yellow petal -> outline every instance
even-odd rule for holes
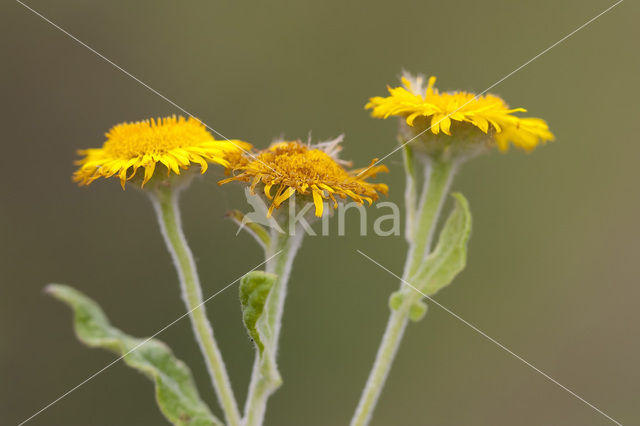
[[[284,191],[278,196],[274,199],[274,203],[276,207],[279,207],[282,203],[288,199],[296,192],[295,188],[289,187],[287,187],[285,191]]]
[[[323,213],[323,199],[320,191],[315,189],[312,191],[313,195],[313,199],[315,207],[315,216],[317,217],[321,217]]]
[[[155,168],[155,162],[152,162],[145,166],[145,170],[144,175],[142,186],[150,180],[153,175]]]
[[[269,183],[271,184],[266,184],[264,188],[264,192],[265,196],[269,199],[271,199],[273,198],[271,194],[270,195],[270,191],[273,185],[273,183]]]

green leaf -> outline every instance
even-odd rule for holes
[[[241,279],[239,288],[241,305],[242,305],[243,321],[248,332],[258,349],[261,356],[264,350],[264,343],[266,336],[262,333],[258,326],[259,321],[263,314],[268,295],[276,280],[277,276],[272,274],[261,271],[251,271]]]
[[[389,301],[389,305],[392,310],[397,310],[401,307],[403,302],[404,302],[404,292],[399,290],[391,294]]]
[[[243,314],[243,321],[259,352],[259,365],[260,373],[270,389],[275,389],[280,386],[282,380],[277,367],[275,355],[276,350],[272,341],[272,333],[269,314],[274,315],[267,308],[272,289],[276,283],[277,275],[260,271],[251,271],[242,278],[240,284],[240,296]]]
[[[414,300],[416,297],[412,297],[408,299],[411,304],[409,307],[409,319],[414,322],[418,322],[426,315],[427,309],[427,305],[420,300]],[[407,291],[405,290],[399,290],[391,294],[389,301],[389,305],[392,310],[399,310],[406,301]],[[414,292],[416,290],[408,290]]]
[[[467,200],[461,193],[455,193],[451,195],[455,198],[456,203],[440,234],[438,243],[435,249],[427,258],[416,274],[413,280],[415,286],[427,296],[431,296],[451,283],[457,274],[463,270],[466,264],[467,244],[470,237],[472,221]]]
[[[121,356],[127,365],[141,372],[155,382],[156,401],[165,417],[175,425],[186,426],[199,426],[222,425],[222,422],[215,417],[207,406],[200,398],[189,368],[180,360],[175,357],[169,347],[159,340],[151,339],[134,338],[113,327],[100,307],[92,300],[80,292],[68,286],[51,283],[46,289],[49,294],[70,306],[74,313],[74,326],[76,334],[81,341],[88,346],[107,349]]]
[[[420,321],[426,315],[427,309],[427,305],[419,299],[411,305],[409,312],[409,317],[411,321],[416,322]]]

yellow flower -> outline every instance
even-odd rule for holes
[[[407,124],[412,127],[417,124],[416,119],[424,120],[419,127],[424,127],[437,136],[440,132],[450,136],[454,133],[467,134],[470,126],[479,129],[485,134],[490,136],[501,150],[506,150],[510,143],[526,150],[531,150],[541,143],[553,140],[555,136],[550,132],[546,122],[538,118],[522,118],[513,114],[517,112],[527,112],[522,108],[510,108],[500,97],[490,94],[478,96],[472,93],[461,91],[441,93],[433,87],[436,79],[433,75],[429,79],[426,89],[423,88],[422,77],[402,77],[403,87],[388,88],[389,97],[372,97],[365,108],[372,109],[372,116],[378,118],[387,118],[391,116],[399,116],[405,119]]]
[[[263,191],[265,196],[272,201],[268,213],[268,217],[285,201],[295,194],[311,197],[315,206],[315,216],[320,217],[323,213],[323,199],[332,199],[335,208],[337,204],[336,196],[345,199],[349,197],[359,203],[366,201],[370,204],[378,198],[378,192],[386,194],[388,190],[387,185],[370,183],[365,180],[379,173],[388,171],[385,165],[373,166],[374,160],[371,167],[366,169],[346,170],[333,155],[339,151],[338,140],[333,143],[320,144],[315,147],[302,144],[300,141],[282,142],[276,143],[267,149],[259,152],[253,157],[240,160],[235,164],[231,164],[231,168],[240,173],[219,183],[222,184],[235,181],[251,182],[251,191],[255,194],[255,188],[260,183],[264,185]],[[275,185],[275,194],[270,193]]]
[[[208,169],[208,162],[218,163],[226,167],[229,163],[226,157],[237,151],[250,149],[252,145],[238,140],[228,141],[217,141],[197,118],[171,117],[152,119],[131,123],[122,123],[114,126],[106,134],[107,139],[101,148],[79,150],[78,154],[85,157],[75,162],[81,167],[74,173],[74,180],[81,185],[87,185],[101,177],[108,178],[114,176],[120,179],[122,187],[135,176],[140,168],[144,168],[141,182],[142,186],[150,180],[156,171],[156,166],[160,163],[166,167],[168,175],[172,172],[179,176],[181,169],[187,169],[194,163],[200,164],[202,174]]]

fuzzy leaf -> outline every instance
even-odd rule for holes
[[[426,314],[428,308],[426,304],[420,300],[414,300],[409,307],[409,319],[414,322],[420,321]],[[389,305],[392,310],[399,310],[407,299],[406,298],[407,295],[406,290],[399,290],[391,294],[389,301]],[[413,296],[410,300],[415,299]],[[410,290],[414,292],[416,290]]]
[[[266,309],[272,289],[277,279],[276,275],[260,271],[252,271],[245,275],[240,281],[240,296],[243,314],[243,321],[259,352],[259,365],[260,373],[266,381],[270,389],[275,389],[280,386],[282,380],[277,367],[275,356],[275,349],[272,342],[272,332],[269,319],[270,311]]]
[[[129,366],[139,371],[155,382],[156,401],[165,417],[175,425],[186,426],[221,426],[222,422],[213,415],[208,407],[200,398],[189,368],[180,360],[175,357],[169,347],[159,340],[151,339],[134,338],[113,327],[100,307],[92,300],[80,292],[68,286],[51,283],[46,289],[49,294],[70,306],[74,313],[74,326],[77,337],[87,346],[107,349],[123,357],[123,361]]]
[[[270,291],[274,284],[276,279],[276,275],[260,271],[252,271],[245,275],[241,280],[239,288],[243,315],[243,321],[248,332],[258,349],[261,356],[264,350],[264,340],[266,336],[262,335],[258,327],[258,321],[263,315],[266,301]]]
[[[435,249],[427,258],[416,275],[414,281],[416,287],[429,296],[434,294],[451,283],[457,274],[463,270],[466,264],[467,244],[470,237],[472,221],[467,201],[463,195],[459,193],[451,194],[455,199],[456,203],[440,234],[438,243]]]
[[[426,315],[428,308],[426,304],[420,300],[419,300],[411,305],[409,312],[409,319],[414,322],[418,322]]]

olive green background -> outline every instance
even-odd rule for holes
[[[527,154],[514,150],[504,155],[494,152],[465,165],[453,186],[469,198],[475,220],[468,266],[455,283],[437,296],[438,301],[625,425],[640,424],[638,241],[640,237],[638,185],[639,5],[628,0],[491,90],[548,121],[558,140]],[[440,89],[483,90],[612,4],[607,1],[353,1],[245,2],[214,1],[29,1],[29,5],[228,137],[241,138],[263,148],[275,137],[327,139],[346,132],[344,156],[361,166],[393,149],[395,122],[370,119],[363,106],[368,97],[385,93],[385,84],[395,84],[402,69],[438,75]],[[41,293],[44,285],[53,281],[72,285],[98,300],[116,325],[137,336],[148,336],[184,313],[174,271],[145,195],[133,189],[123,192],[115,179],[79,189],[70,181],[76,149],[100,146],[105,131],[116,122],[180,113],[174,107],[19,4],[8,0],[1,5],[2,145],[0,165],[0,424],[17,424],[113,360],[113,354],[85,348],[73,336],[69,309]],[[348,423],[372,362],[388,314],[387,299],[398,281],[357,253],[358,248],[399,274],[406,246],[401,237],[360,237],[354,213],[346,236],[306,238],[292,274],[279,359],[285,384],[270,401],[267,425],[340,425]],[[410,326],[375,415],[373,425],[611,425],[607,419],[432,303],[425,321]],[[206,294],[212,294],[263,260],[258,246],[222,218],[227,209],[248,208],[238,185],[216,186],[221,170],[212,170],[185,193],[182,204],[187,235],[195,251]],[[151,383],[119,362],[32,420],[32,425],[165,425],[155,405]],[[239,400],[244,401],[253,351],[241,323],[237,288],[230,288],[207,304]],[[203,397],[219,412],[187,320],[183,320],[160,335],[193,370]],[[400,153],[385,160],[392,172],[379,179],[391,185],[389,200],[401,203],[404,184]]]

